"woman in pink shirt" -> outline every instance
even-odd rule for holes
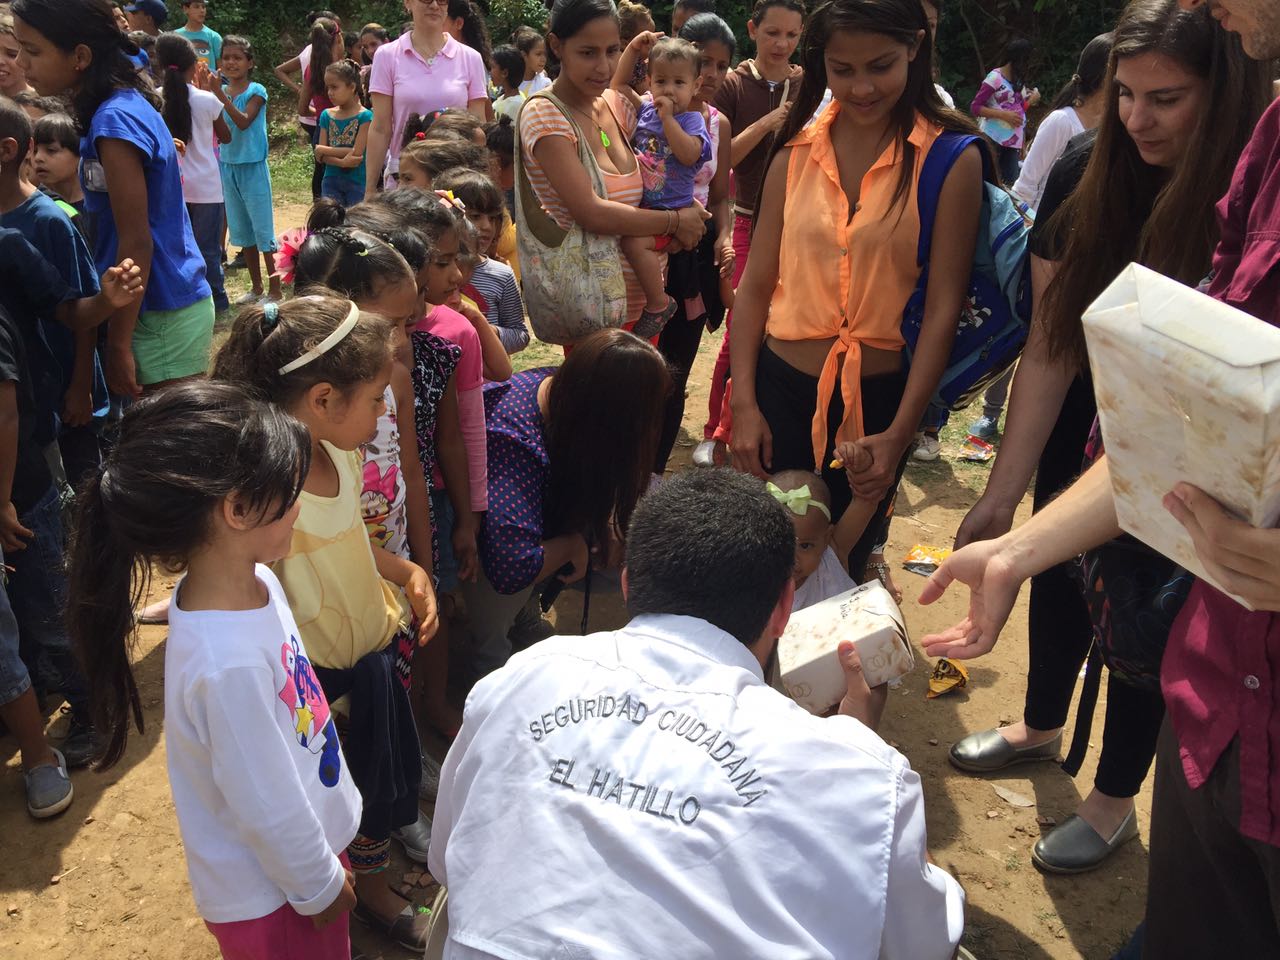
[[[406,0],[413,19],[413,28],[398,40],[381,46],[375,53],[369,83],[374,119],[370,129],[367,156],[367,199],[374,196],[385,172],[394,174],[398,169],[399,146],[407,119],[411,113],[424,114],[453,107],[468,110],[483,120],[488,102],[485,66],[479,52],[456,41],[445,30],[448,0]]]

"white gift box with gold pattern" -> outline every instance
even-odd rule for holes
[[[889,592],[877,581],[872,581],[793,614],[778,644],[778,665],[784,690],[800,705],[813,714],[825,714],[843,699],[847,684],[836,652],[840,641],[851,640],[857,650],[868,686],[875,686],[903,675],[913,669],[915,663],[902,614]]]
[[[1129,265],[1090,307],[1083,319],[1103,436],[1110,467],[1118,520],[1124,530],[1221,589],[1196,556],[1189,533],[1163,506],[1162,499],[1180,481],[1191,483],[1217,499],[1231,512],[1258,528],[1272,528],[1280,517],[1280,329],[1137,264]]]

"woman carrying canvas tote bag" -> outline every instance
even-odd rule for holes
[[[535,334],[547,342],[571,345],[596,329],[633,325],[644,308],[644,295],[616,240],[620,236],[659,236],[671,231],[678,249],[692,249],[701,240],[709,214],[698,204],[675,212],[639,209],[643,189],[639,166],[629,142],[638,120],[630,103],[608,90],[617,56],[596,53],[621,48],[616,10],[611,0],[557,0],[551,12],[547,44],[549,58],[560,63],[560,73],[552,87],[533,96],[522,106],[517,126],[516,165],[516,215],[524,295]],[[618,295],[619,276],[626,292]]]

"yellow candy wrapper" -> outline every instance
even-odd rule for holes
[[[936,664],[928,683],[927,698],[932,699],[966,686],[968,682],[967,671],[961,663],[947,658],[941,658]]]
[[[930,576],[952,552],[949,548],[939,548],[918,544],[913,546],[906,556],[903,566],[906,570],[924,576]]]

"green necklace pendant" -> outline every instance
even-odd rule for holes
[[[600,128],[600,137],[602,144],[606,150],[611,146],[611,141],[607,134]]]

